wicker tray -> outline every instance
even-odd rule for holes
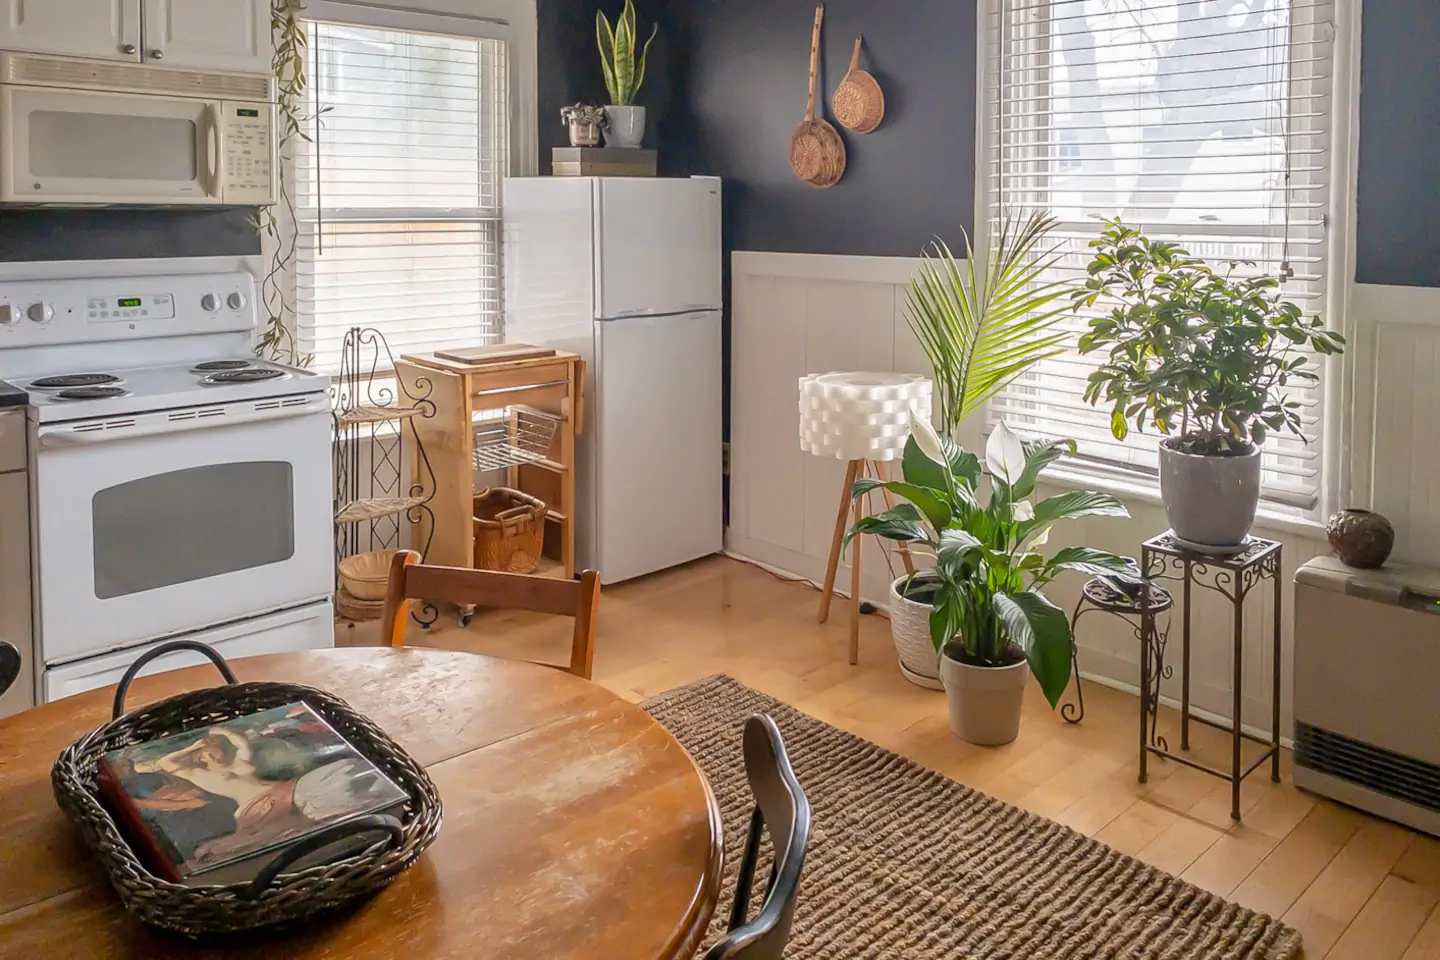
[[[51,773],[57,805],[75,822],[129,911],[146,923],[195,938],[292,925],[376,893],[413,864],[436,837],[443,817],[439,794],[425,770],[381,730],[334,695],[307,686],[269,682],[238,683],[223,656],[203,643],[181,640],[161,645],[136,660],[117,687],[113,719],[63,750]],[[366,827],[385,829],[390,835],[354,857],[276,876],[261,875],[248,884],[194,887],[169,882],[152,874],[134,852],[107,808],[101,804],[96,783],[97,763],[108,751],[302,700],[324,718],[345,739],[411,796],[398,818],[367,818]],[[178,650],[196,650],[215,662],[227,685],[180,694],[123,716],[126,691],[138,671],[157,657]],[[356,830],[352,822],[317,835],[329,839]]]

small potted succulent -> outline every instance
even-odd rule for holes
[[[1168,521],[1175,536],[1187,546],[1210,553],[1242,550],[1256,514],[1261,476],[1261,447],[1269,435],[1284,431],[1303,439],[1302,404],[1285,391],[1319,380],[1315,358],[1342,353],[1345,339],[1280,296],[1280,278],[1242,271],[1240,261],[1218,271],[1173,243],[1151,239],[1117,219],[1108,221],[1100,237],[1089,244],[1095,252],[1084,288],[1074,294],[1074,307],[1088,311],[1099,303],[1109,311],[1093,319],[1078,344],[1081,354],[1102,353],[1104,362],[1090,376],[1083,396],[1089,403],[1110,405],[1112,434],[1119,440],[1149,424],[1165,437],[1159,448],[1160,489]]]
[[[610,97],[610,103],[605,109],[608,121],[607,146],[623,148],[638,148],[642,144],[646,122],[646,108],[635,105],[635,98],[644,81],[648,52],[658,30],[658,25],[654,26],[640,53],[638,65],[635,58],[638,34],[633,0],[627,0],[614,27],[601,10],[596,13],[597,37],[606,87]]]
[[[1124,505],[1108,494],[1073,490],[1036,502],[1030,501],[1041,470],[1075,447],[1073,441],[1024,443],[1001,421],[990,435],[984,455],[992,489],[987,504],[980,503],[982,467],[979,459],[914,415],[903,457],[904,482],[856,481],[851,494],[857,498],[880,486],[909,501],[880,514],[858,520],[846,537],[869,534],[912,544],[935,557],[929,628],[947,698],[952,731],[963,739],[982,745],[1006,744],[1018,736],[1026,677],[1032,672],[1053,707],[1070,683],[1072,633],[1067,615],[1044,595],[1042,588],[1064,571],[1104,577],[1133,573],[1132,561],[1083,545],[1063,548],[1048,556],[1040,551],[1056,522],[1090,516],[1128,517]]]
[[[606,114],[602,107],[578,103],[561,108],[561,119],[567,126],[570,145],[574,147],[591,147],[599,145],[601,132],[606,126]]]

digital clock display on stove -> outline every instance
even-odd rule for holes
[[[142,306],[142,299],[138,297],[122,298],[118,299],[117,303],[120,308],[137,308]]]

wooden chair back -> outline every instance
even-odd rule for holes
[[[17,678],[22,668],[22,660],[20,652],[13,644],[5,641],[0,641],[0,695],[5,694]]]
[[[811,806],[793,772],[780,732],[772,718],[755,714],[747,719],[744,731],[744,753],[747,775],[756,803],[740,868],[728,934],[705,954],[704,960],[781,960],[791,929],[810,830]],[[746,919],[759,855],[762,831],[768,831],[774,851],[774,860],[764,900],[754,920]]]
[[[404,646],[410,599],[574,617],[571,659],[568,665],[547,664],[590,680],[593,667],[594,639],[600,590],[599,574],[586,570],[577,581],[489,571],[420,564],[420,556],[412,550],[398,551],[391,564],[382,622],[383,639],[388,646]]]

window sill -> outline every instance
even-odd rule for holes
[[[1122,499],[1158,506],[1162,504],[1158,483],[1123,479],[1110,475],[1094,473],[1072,466],[1050,467],[1042,474],[1041,483],[1068,489],[1085,489],[1109,493]],[[1325,525],[1321,522],[1282,513],[1262,503],[1257,513],[1255,528],[1266,533],[1282,534],[1322,541],[1327,539]]]

